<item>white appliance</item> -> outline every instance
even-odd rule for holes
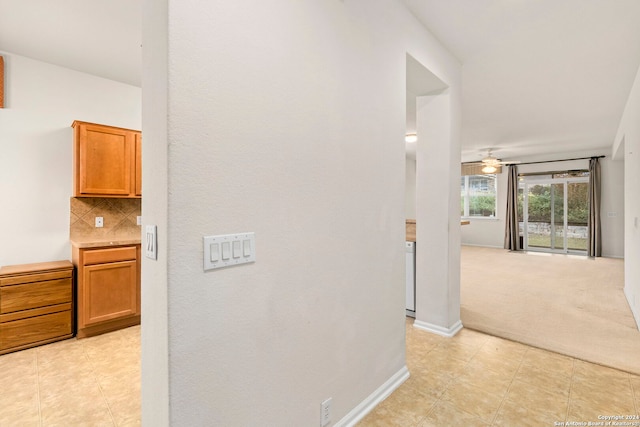
[[[415,318],[415,242],[406,241],[406,311],[406,315]]]

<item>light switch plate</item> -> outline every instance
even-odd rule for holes
[[[208,236],[203,236],[203,267],[205,271],[224,267],[228,267],[246,263],[255,262],[255,233],[249,231],[248,233],[230,234],[226,235]]]
[[[103,217],[97,217],[99,216],[95,217],[95,227],[100,228],[102,228],[104,226]]]
[[[145,256],[150,259],[157,260],[157,226],[153,225],[147,225],[145,231],[146,229],[145,238]]]

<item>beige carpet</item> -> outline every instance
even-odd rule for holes
[[[640,375],[640,334],[623,292],[624,280],[624,260],[616,259],[515,252],[499,249],[463,246],[461,253],[461,319],[465,327],[483,332]]]

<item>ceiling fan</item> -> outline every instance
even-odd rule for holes
[[[503,165],[520,163],[520,161],[503,161],[497,158],[492,155],[492,149],[487,149],[487,156],[481,160],[482,170],[483,173],[493,173],[497,171],[497,168]]]

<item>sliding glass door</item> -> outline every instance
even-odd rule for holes
[[[567,184],[567,210],[568,214],[567,223],[567,247],[568,251],[582,251],[586,254],[588,243],[588,214],[589,210],[588,203],[588,180],[576,182],[569,181]]]
[[[542,249],[556,251],[565,251],[564,229],[565,225],[564,184],[548,182],[539,182],[537,183],[525,183],[526,226],[524,227],[525,233],[525,248],[530,249]]]
[[[523,177],[520,182],[521,208],[521,234],[523,238],[523,249],[536,251],[568,253],[569,252],[584,253],[587,247],[588,183],[588,178],[554,178],[548,176]]]

